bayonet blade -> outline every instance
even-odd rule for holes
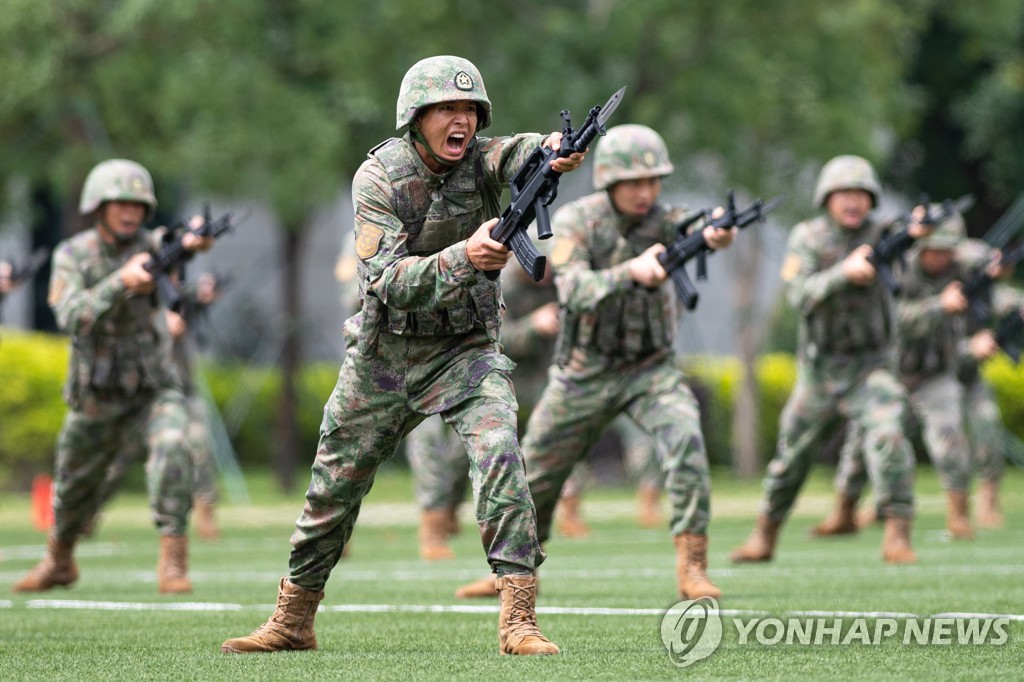
[[[602,106],[597,119],[597,124],[602,129],[620,103],[624,96],[627,86],[623,86],[610,97],[606,103]]]

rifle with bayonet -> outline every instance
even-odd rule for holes
[[[563,123],[562,136],[558,152],[542,146],[534,150],[510,182],[511,201],[490,233],[491,238],[510,247],[521,265],[534,281],[540,281],[544,275],[546,259],[536,248],[527,234],[527,228],[536,218],[538,239],[546,239],[552,236],[548,207],[555,200],[561,173],[551,168],[551,161],[585,151],[596,137],[605,133],[605,125],[621,101],[626,86],[614,93],[604,105],[593,106],[579,131],[573,129],[568,109],[560,112]],[[486,276],[494,281],[499,276],[500,271],[487,271]]]
[[[704,238],[702,228],[691,234],[687,234],[688,229],[699,220],[704,219],[707,225],[717,228],[730,228],[734,226],[742,229],[755,222],[763,222],[766,214],[781,204],[784,198],[780,196],[772,199],[766,203],[759,198],[742,210],[736,210],[734,192],[729,189],[726,211],[718,217],[711,217],[711,210],[702,210],[688,216],[676,226],[679,238],[658,255],[658,261],[670,276],[682,301],[687,309],[693,310],[698,303],[699,295],[685,270],[685,264],[693,258],[697,258],[697,279],[702,280],[707,279],[706,268],[707,254],[712,251]]]
[[[2,307],[6,294],[25,282],[29,281],[50,257],[50,250],[43,246],[35,250],[27,263],[20,265],[13,262],[0,263],[0,267],[7,269],[6,277],[8,281],[6,291],[0,291],[0,309]]]
[[[183,246],[183,238],[187,230],[178,226],[188,226],[180,221],[176,226],[168,230],[167,234],[169,238],[156,254],[143,267],[153,275],[159,293],[165,305],[173,311],[179,312],[182,304],[182,297],[171,278],[175,268],[190,259],[194,253]],[[233,228],[233,213],[228,212],[213,220],[208,203],[204,208],[203,225],[193,232],[200,237],[210,237],[216,239]]]
[[[888,223],[879,240],[873,246],[873,253],[868,259],[874,266],[878,275],[893,295],[900,295],[901,287],[892,269],[894,263],[898,262],[903,265],[905,252],[913,245],[916,238],[909,233],[909,225],[916,220],[909,212]],[[926,194],[922,196],[920,203],[925,209],[925,214],[918,223],[928,226],[934,226],[956,213],[964,213],[974,204],[973,195],[967,194],[955,200],[946,199],[934,211]],[[900,229],[892,232],[891,227],[901,222],[904,226]]]
[[[968,302],[968,315],[972,324],[977,327],[986,326],[992,314],[992,299],[993,287],[995,280],[989,272],[990,264],[986,263],[976,266],[966,277],[962,287],[962,292]],[[1011,249],[1002,253],[999,262],[1000,267],[1007,266],[1016,266],[1024,257],[1024,242]]]

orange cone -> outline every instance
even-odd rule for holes
[[[47,531],[53,526],[54,520],[52,498],[53,483],[51,477],[41,473],[33,479],[32,488],[32,513],[34,526],[41,531]]]

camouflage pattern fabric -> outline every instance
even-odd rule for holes
[[[1005,466],[1005,428],[1001,412],[992,388],[980,375],[978,379],[963,385],[964,412],[975,471],[981,480],[999,481],[1002,477]]]
[[[363,301],[360,311],[344,323],[346,353],[336,386],[325,408],[305,507],[293,533],[289,580],[307,590],[322,590],[352,531],[363,497],[369,492],[378,466],[393,455],[400,441],[428,415],[439,414],[460,436],[469,458],[476,516],[488,562],[497,574],[531,574],[544,559],[536,533],[536,517],[527,487],[516,427],[517,403],[510,378],[513,362],[501,354],[498,342],[498,286],[471,266],[464,241],[496,211],[484,194],[497,193],[544,138],[531,134],[502,138],[478,138],[461,162],[443,177],[428,171],[407,136],[378,146],[357,172],[353,182],[359,284]]]
[[[655,292],[637,292],[624,263],[655,241],[668,242],[675,238],[673,225],[684,211],[659,205],[642,221],[625,220],[616,213],[606,192],[598,192],[561,207],[552,218],[555,237],[552,259],[560,303],[567,316],[578,315],[579,323],[562,324],[558,345],[567,349],[567,362],[550,367],[548,383],[529,420],[523,442],[531,493],[537,506],[538,530],[542,542],[550,536],[553,513],[560,491],[573,466],[582,458],[615,416],[625,413],[655,444],[672,510],[670,525],[672,535],[706,532],[710,506],[710,478],[696,399],[674,361],[671,346],[679,308],[671,284],[667,282]],[[620,335],[624,352],[607,352],[614,333],[601,330],[607,324],[620,324],[629,331]]]
[[[64,392],[69,408],[58,439],[54,499],[56,539],[71,542],[95,515],[101,502],[106,471],[119,452],[136,450],[130,456],[146,460],[148,498],[157,528],[164,534],[184,534],[191,505],[191,466],[186,440],[187,415],[179,378],[161,341],[159,313],[152,296],[135,296],[126,290],[117,272],[130,256],[159,246],[160,231],[141,230],[135,238],[117,246],[105,244],[93,228],[60,243],[54,253],[49,300],[61,330],[73,336],[69,370]]]
[[[877,505],[889,516],[908,517],[913,513],[913,451],[902,429],[907,393],[893,374],[894,326],[890,295],[879,280],[864,288],[850,284],[842,271],[842,260],[860,244],[875,242],[881,227],[869,220],[855,231],[839,225],[824,215],[797,225],[792,232],[782,273],[789,301],[800,313],[797,382],[781,416],[778,449],[767,468],[762,512],[774,521],[783,521],[794,504],[814,457],[834,428],[846,417],[854,429],[862,429],[867,472],[876,492]]]
[[[412,472],[414,493],[417,504],[421,510],[445,510],[457,507],[465,498],[469,482],[469,461],[461,441],[456,432],[445,424],[440,416],[429,416],[409,433],[405,440],[405,452]]]

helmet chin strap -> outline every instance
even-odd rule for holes
[[[429,144],[420,132],[418,126],[414,123],[410,125],[410,133],[411,139],[424,147],[429,155],[438,163],[447,168],[452,168],[455,164],[438,156],[432,149]]]

